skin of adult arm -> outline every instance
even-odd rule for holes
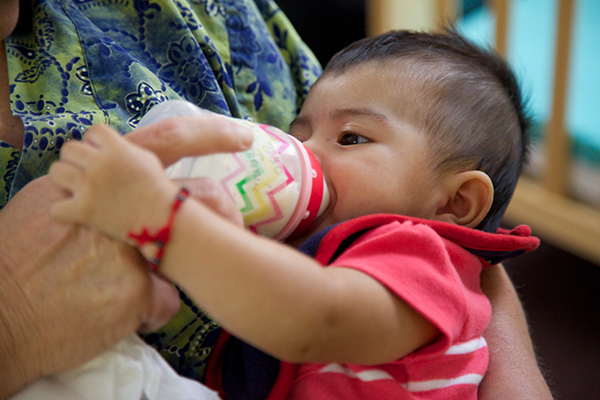
[[[490,300],[492,305],[492,318],[490,324],[484,333],[489,348],[490,358],[488,370],[485,377],[479,387],[479,398],[486,400],[511,400],[515,399],[548,400],[554,399],[538,366],[532,343],[529,334],[525,314],[514,287],[504,268],[500,265],[495,265],[483,271],[481,284],[484,292]]]
[[[323,268],[315,261],[290,247],[255,235],[223,219],[197,201],[189,200],[184,202],[176,217],[160,272],[179,285],[226,329],[243,340],[280,359],[290,362],[339,362],[369,365],[395,360],[432,341],[439,333],[430,323],[372,278],[349,268]],[[127,232],[140,232],[143,228],[153,232],[164,225],[178,188],[164,176],[163,165],[155,155],[130,144],[109,129],[99,127],[86,133],[83,143],[74,143],[62,150],[60,162],[53,164],[50,173],[53,182],[73,194],[67,201],[54,203],[51,213],[60,220],[93,226],[118,239],[127,240]],[[141,248],[148,258],[153,255],[149,245]]]

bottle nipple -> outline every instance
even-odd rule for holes
[[[323,192],[322,201],[319,209],[317,214],[317,218],[326,210],[330,202],[330,195],[328,187],[326,182],[324,178],[323,180]]]

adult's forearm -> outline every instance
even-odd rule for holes
[[[479,397],[484,400],[527,400],[548,400],[553,398],[538,365],[530,336],[524,311],[513,285],[501,264],[485,270],[482,275],[482,289],[491,301],[492,307],[492,319],[484,335],[489,347],[490,359],[488,371],[479,388]]]

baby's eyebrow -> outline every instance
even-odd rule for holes
[[[380,121],[385,123],[389,123],[390,119],[386,114],[367,108],[349,108],[345,109],[335,110],[331,113],[332,118],[337,119],[352,116],[366,117],[376,119]]]
[[[356,117],[365,117],[377,120],[378,122],[385,123],[390,123],[390,118],[385,114],[374,110],[369,108],[347,108],[343,109],[333,110],[329,115],[331,119],[340,119],[353,116]],[[291,128],[294,126],[310,126],[310,117],[301,115],[299,115],[290,123],[289,127]]]

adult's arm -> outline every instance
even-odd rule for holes
[[[484,400],[511,400],[515,399],[524,400],[549,400],[553,398],[551,393],[538,366],[533,346],[529,333],[525,314],[514,287],[502,265],[496,265],[483,271],[481,284],[484,292],[490,300],[492,305],[492,319],[489,326],[483,334],[489,346],[490,358],[488,371],[479,388],[479,397]]]

